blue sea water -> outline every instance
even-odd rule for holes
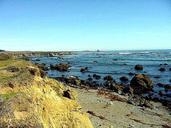
[[[63,75],[68,76],[77,76],[81,79],[87,79],[89,74],[90,75],[97,74],[103,77],[107,75],[112,75],[115,80],[119,82],[120,82],[119,78],[122,76],[126,76],[131,80],[133,76],[129,76],[128,73],[142,73],[147,74],[153,81],[154,86],[158,83],[171,84],[170,79],[171,81],[171,71],[169,70],[171,67],[171,50],[143,50],[139,51],[107,51],[93,52],[89,51],[79,52],[71,52],[74,54],[70,55],[65,55],[61,57],[39,57],[40,61],[36,61],[37,57],[33,57],[32,60],[35,63],[45,63],[48,67],[51,64],[66,63],[70,63],[71,67],[69,72],[59,72],[55,70],[49,70],[48,72],[48,76],[53,77],[59,77]],[[144,66],[144,70],[142,71],[137,71],[133,68],[136,64],[140,64]],[[88,67],[89,71],[90,72],[82,73],[81,74],[80,69],[81,67]],[[154,87],[155,92],[162,91],[165,89],[155,86]],[[159,67],[163,67],[167,70],[164,72],[159,71]],[[171,97],[171,92],[167,92],[168,97],[170,95]],[[158,76],[161,78],[154,78]],[[166,65],[163,64],[168,64]]]

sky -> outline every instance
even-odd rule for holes
[[[171,49],[171,0],[0,0],[0,49],[11,50],[19,51],[17,50],[48,51],[55,51],[62,50],[66,51],[79,50],[124,50],[147,49]]]

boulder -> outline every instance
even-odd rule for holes
[[[106,76],[104,78],[105,81],[113,81],[113,77],[110,75]]]
[[[124,89],[124,86],[116,84],[113,84],[112,89],[113,91],[119,94],[122,94]]]
[[[166,69],[162,67],[158,70],[162,72],[166,71]]]
[[[81,79],[80,81],[77,77],[73,76],[68,77],[70,78],[66,78],[66,83],[69,84],[76,85],[77,86],[81,85]]]
[[[157,83],[157,86],[160,87],[164,87],[166,84],[161,83]]]
[[[69,64],[59,63],[61,64],[57,64],[54,66],[55,65],[50,65],[51,70],[56,70],[61,72],[65,72],[68,71],[71,66]]]
[[[134,73],[130,72],[129,71],[128,75],[131,76],[136,75]]]
[[[129,81],[128,77],[124,76],[122,76],[121,78],[120,76],[120,81],[124,82],[128,82]]]
[[[135,67],[135,70],[143,70],[143,66],[141,65],[135,65],[134,69]]]
[[[114,87],[116,84],[112,81],[105,81],[103,84],[103,86],[111,90],[112,90],[116,89]]]
[[[84,67],[80,69],[80,73],[81,71],[83,73],[88,71],[88,67]]]
[[[63,96],[69,99],[74,99],[70,90],[65,90],[67,91],[63,91]]]
[[[133,94],[133,90],[129,85],[128,87],[124,87],[123,92],[123,93],[128,94]]]
[[[36,63],[35,65],[40,69],[46,71],[48,70],[48,67],[46,67],[46,64],[42,63],[43,64]]]
[[[101,76],[96,74],[93,74],[93,78],[95,78],[97,80],[101,79]]]
[[[159,79],[161,77],[159,76],[154,76],[155,79]]]
[[[146,92],[151,91],[153,86],[152,84],[152,80],[146,75],[142,74],[136,74],[133,78],[130,83],[130,85],[133,89],[135,91],[132,91],[136,94],[142,94]]]
[[[171,85],[167,84],[164,86],[166,92],[169,91],[171,91]]]

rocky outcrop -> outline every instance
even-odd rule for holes
[[[93,74],[93,78],[97,80],[101,79],[101,76],[96,74]]]
[[[143,66],[141,65],[137,65],[133,68],[135,68],[135,70],[143,70]]]
[[[80,70],[80,72],[84,73],[88,71],[88,67],[82,67]]]
[[[121,78],[120,76],[120,81],[124,82],[128,82],[129,81],[128,77],[124,76],[122,76]]]
[[[162,72],[166,71],[167,70],[163,67],[162,67],[158,70]]]
[[[65,72],[68,71],[71,66],[69,64],[59,63],[61,64],[51,65],[50,66],[51,71],[52,70],[56,70],[61,72]]]
[[[113,81],[113,77],[110,75],[106,76],[104,78],[105,81]]]
[[[46,65],[47,64],[41,63],[43,64],[35,63],[36,67],[37,65],[39,69],[46,71],[50,70],[49,69]]]
[[[133,89],[133,92],[136,94],[142,94],[146,92],[151,91],[153,86],[152,84],[152,80],[147,76],[143,74],[136,74],[133,78],[130,83],[130,85]]]

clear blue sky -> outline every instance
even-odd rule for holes
[[[171,49],[171,0],[0,0],[0,49],[13,50],[94,50],[99,49],[103,50],[136,49]]]

